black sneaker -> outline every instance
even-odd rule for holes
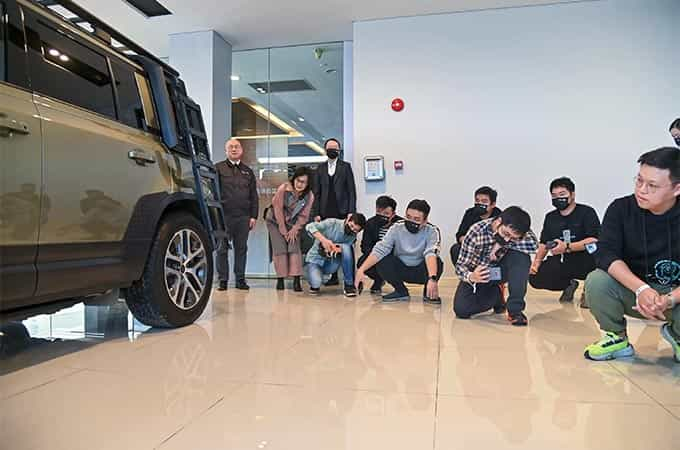
[[[335,286],[339,285],[339,280],[337,272],[333,274],[332,274],[331,278],[325,283],[324,282],[324,286]]]
[[[300,276],[296,276],[295,278],[294,276],[293,289],[296,292],[302,292],[303,290],[302,288]]]
[[[518,312],[516,313],[509,313],[508,318],[508,319],[513,326],[527,326],[528,322],[527,318],[523,312]]]
[[[440,297],[434,298],[430,298],[426,296],[424,297],[423,298],[423,302],[427,304],[436,305],[441,305],[441,299]]]
[[[559,302],[564,303],[568,302],[572,302],[574,298],[574,294],[579,285],[578,281],[574,280],[571,280],[569,285],[562,293],[559,299]]]
[[[408,291],[406,292],[401,292],[395,291],[391,293],[386,295],[382,295],[382,301],[386,303],[397,302],[402,301],[406,301],[410,300],[410,297]]]
[[[502,314],[506,312],[507,308],[505,303],[503,302],[501,302],[493,307],[493,310],[494,314]]]
[[[345,285],[344,288],[344,295],[349,298],[358,296],[357,295],[357,291],[354,285]]]
[[[285,286],[284,285],[284,280],[283,278],[279,278],[277,279],[276,290],[284,290]]]
[[[219,291],[226,291],[228,287],[228,282],[224,281],[220,281],[218,286],[217,289]]]
[[[584,291],[581,296],[579,303],[580,308],[585,309],[589,309],[589,306],[586,299],[585,291]]]
[[[246,291],[250,289],[249,285],[244,280],[237,282],[235,287],[239,290],[246,290]]]
[[[384,284],[384,282],[374,282],[370,289],[370,293],[374,295],[377,295],[382,293],[382,287]]]
[[[316,288],[310,287],[309,292],[309,294],[315,296],[319,296],[320,294],[320,288]]]

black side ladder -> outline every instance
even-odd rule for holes
[[[228,236],[221,197],[221,193],[219,181],[219,173],[209,158],[209,150],[208,141],[203,122],[200,106],[186,95],[186,90],[182,82],[174,81],[177,85],[173,95],[176,106],[176,110],[179,127],[183,132],[184,141],[191,154],[193,174],[195,183],[195,190],[199,203],[203,221],[212,239],[213,248],[216,249],[226,241]]]

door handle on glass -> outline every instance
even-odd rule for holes
[[[136,162],[141,165],[145,165],[147,163],[152,164],[157,162],[154,157],[141,150],[132,150],[128,152],[128,157]]]
[[[28,124],[7,117],[4,113],[0,113],[0,136],[4,137],[8,137],[13,134],[17,134],[26,135],[30,134],[30,130]]]

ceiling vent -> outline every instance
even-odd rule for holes
[[[156,0],[122,0],[131,6],[142,14],[148,18],[169,15],[173,13],[167,9]]]

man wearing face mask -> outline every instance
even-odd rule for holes
[[[674,140],[677,147],[680,147],[680,117],[672,122],[670,126],[669,131],[671,135]]]
[[[439,280],[443,272],[443,263],[439,256],[441,244],[441,235],[438,227],[427,222],[430,211],[430,205],[424,200],[413,200],[408,204],[406,212],[406,219],[393,225],[381,241],[377,243],[357,272],[355,286],[359,286],[367,272],[376,265],[379,275],[388,283],[394,287],[394,292],[383,296],[383,302],[409,301],[410,297],[409,292],[404,283],[424,284],[423,302],[440,306],[441,302],[439,294]]]
[[[306,259],[306,274],[310,287],[310,294],[319,295],[323,277],[335,273],[342,267],[345,285],[344,290],[345,297],[355,297],[357,293],[354,284],[354,260],[352,252],[352,248],[356,240],[358,233],[362,231],[366,223],[365,215],[358,213],[354,213],[344,220],[331,218],[318,222],[311,222],[306,226],[306,230],[315,240],[314,244],[307,254]]]
[[[350,164],[340,159],[341,147],[340,143],[337,139],[331,138],[324,143],[324,148],[328,157],[327,161],[323,163],[317,168],[313,185],[314,201],[312,209],[312,216],[316,222],[330,218],[345,219],[352,213],[356,212],[356,187],[352,168]],[[337,273],[334,273],[330,280],[326,284],[326,286],[339,285]]]
[[[403,219],[396,214],[397,203],[394,199],[388,196],[379,196],[376,201],[376,215],[367,221],[363,234],[361,245],[362,256],[358,260],[357,267],[361,267],[371,253],[375,245],[383,239],[392,225]],[[380,294],[384,281],[380,276],[375,266],[366,272],[366,275],[373,280],[373,284],[370,290],[371,294]]]
[[[555,291],[562,291],[559,302],[571,302],[579,285],[578,280],[585,280],[588,274],[595,269],[595,259],[586,249],[596,242],[600,231],[600,222],[596,212],[592,207],[576,203],[574,182],[566,177],[562,177],[551,182],[550,191],[555,209],[546,215],[541,233],[539,248],[530,269],[531,274],[529,282],[533,288]],[[581,298],[581,307],[587,307],[584,294]]]
[[[466,210],[456,235],[456,243],[451,247],[450,252],[452,263],[456,264],[460,250],[460,246],[466,234],[472,225],[482,220],[498,217],[502,211],[496,207],[497,197],[497,191],[488,186],[483,186],[476,190],[474,194],[474,206]]]
[[[456,267],[456,273],[461,279],[454,297],[454,312],[458,318],[467,319],[476,314],[493,309],[495,313],[502,313],[506,308],[503,301],[501,284],[507,283],[509,293],[507,303],[508,320],[515,326],[527,326],[527,319],[523,312],[526,306],[525,299],[531,262],[530,254],[535,253],[538,245],[536,237],[530,229],[531,221],[529,214],[520,208],[513,206],[504,210],[499,217],[484,220],[472,226],[464,238]]]

